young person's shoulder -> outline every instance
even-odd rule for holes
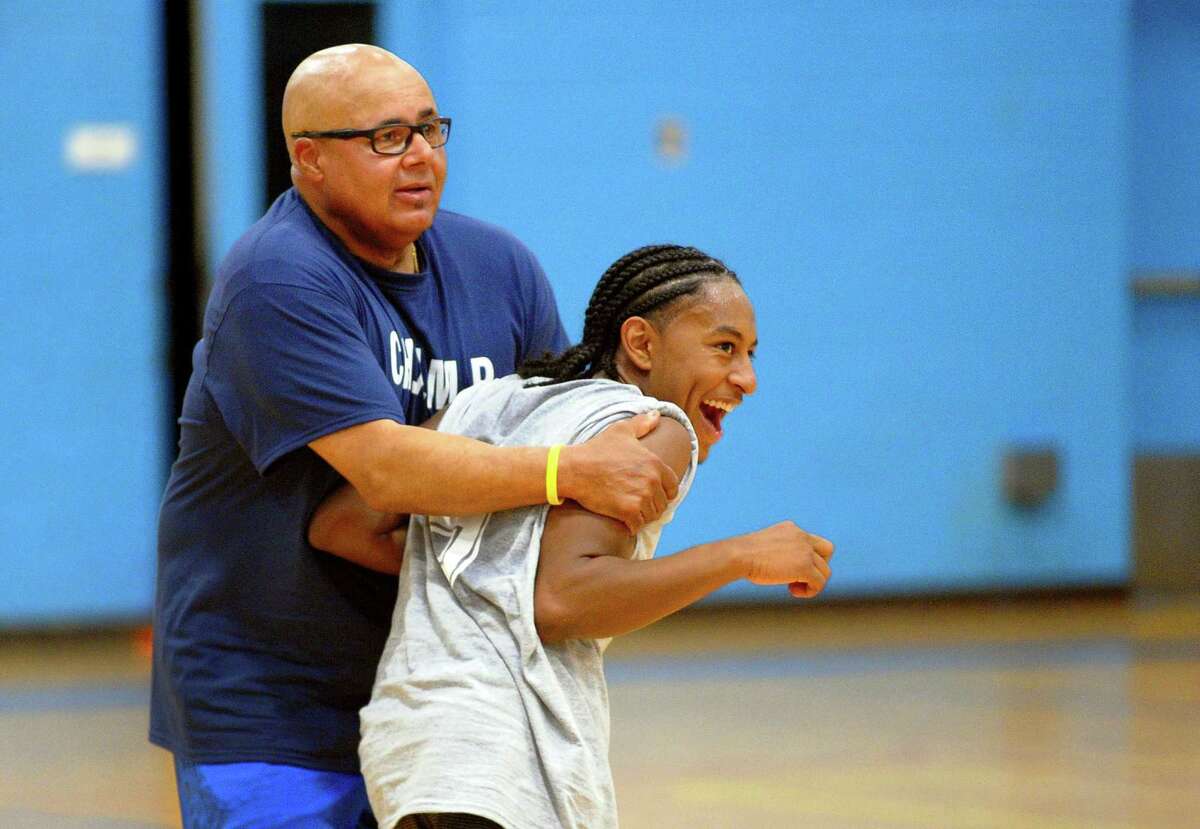
[[[661,460],[673,469],[677,476],[682,478],[691,466],[693,458],[692,436],[686,425],[671,417],[663,417],[656,428],[641,438],[641,444],[657,454]]]
[[[689,455],[696,439],[686,415],[674,404],[644,395],[635,385],[604,379],[581,379],[558,383],[546,383],[543,378],[522,379],[517,374],[469,387],[452,402],[442,429],[472,429],[472,424],[487,424],[506,434],[520,430],[536,430],[544,433],[554,442],[582,442],[620,421],[651,411],[657,411],[675,424],[664,431],[664,439],[683,441]]]
[[[613,407],[623,407],[633,411],[653,408],[657,401],[644,395],[635,386],[604,379],[581,379],[549,384],[545,378],[524,378],[513,374],[498,379],[476,384],[463,391],[451,405],[464,414],[469,409],[475,412],[505,408],[518,412],[521,418],[529,417],[539,410],[553,409],[556,413],[571,410],[583,412],[596,411]]]

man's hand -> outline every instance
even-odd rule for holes
[[[831,574],[829,562],[834,552],[834,546],[829,540],[806,532],[789,520],[741,537],[741,554],[746,578],[753,583],[762,585],[787,584],[792,595],[798,598],[813,598],[822,591]]]
[[[558,485],[561,496],[578,502],[589,511],[610,517],[626,525],[631,534],[638,532],[644,525],[658,518],[678,492],[679,479],[675,472],[653,452],[640,445],[639,439],[655,429],[661,416],[659,412],[650,412],[613,425],[583,444],[564,447],[560,455]]]

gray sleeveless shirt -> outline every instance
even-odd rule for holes
[[[534,582],[547,507],[543,505],[469,517],[413,516],[408,534],[397,605],[369,705],[362,710],[360,756],[372,806],[381,827],[391,828],[407,813],[466,812],[489,818],[510,829],[603,829],[617,826],[616,804],[608,758],[608,702],[602,664],[603,640],[575,640],[544,646],[534,624]],[[697,442],[690,423],[679,407],[645,396],[635,387],[602,379],[529,387],[512,376],[471,386],[456,397],[439,428],[499,445],[542,445],[583,442],[618,421],[655,408],[683,423],[692,438],[692,459],[676,499],[661,519],[640,532],[634,557],[652,557],[660,533],[689,487],[697,464]]]

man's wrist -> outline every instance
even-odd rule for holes
[[[545,473],[545,496],[548,503],[553,506],[563,505],[564,501],[558,490],[558,473],[559,459],[563,444],[554,444],[548,448]]]
[[[576,451],[578,446],[567,444],[560,447],[557,460],[557,494],[560,500],[574,499],[576,493],[572,476]]]

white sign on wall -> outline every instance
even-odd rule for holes
[[[79,123],[69,128],[64,141],[64,160],[69,170],[87,173],[104,173],[121,171],[129,167],[136,157],[138,146],[137,137],[132,125],[120,123]]]

